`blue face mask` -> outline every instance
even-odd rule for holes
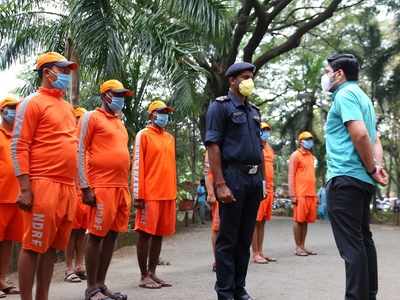
[[[122,109],[124,108],[125,102],[124,98],[122,97],[120,97],[112,96],[112,100],[110,104],[108,104],[109,108],[115,113],[117,114],[121,113]]]
[[[154,118],[154,123],[158,126],[162,128],[165,128],[167,125],[169,121],[169,115],[167,114],[160,113],[156,113],[155,120]]]
[[[16,110],[15,109],[5,108],[3,112],[3,118],[7,123],[12,124],[14,123],[15,118],[16,114]]]
[[[314,145],[314,141],[312,140],[303,140],[302,144],[304,148],[308,150],[312,149]]]
[[[57,78],[53,83],[52,81],[52,86],[57,89],[63,90],[64,91],[68,89],[70,85],[71,81],[72,78],[70,74],[69,74],[60,73],[56,74]]]
[[[262,130],[260,133],[261,140],[265,142],[268,141],[268,140],[270,136],[270,132],[266,130]]]

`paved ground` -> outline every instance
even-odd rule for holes
[[[322,222],[318,222],[310,227],[309,238],[310,246],[319,252],[319,256],[301,257],[294,257],[292,249],[291,223],[289,219],[283,218],[275,218],[268,227],[266,239],[266,253],[279,259],[278,263],[271,263],[267,265],[260,265],[250,264],[247,283],[248,289],[257,300],[338,300],[343,299],[344,281],[344,267],[335,247],[329,224]],[[208,300],[217,299],[213,290],[215,275],[210,270],[212,260],[209,242],[209,226],[204,226],[189,229],[166,241],[162,254],[163,259],[170,261],[173,265],[159,267],[159,276],[173,282],[174,287],[157,290],[144,290],[137,287],[139,274],[134,247],[127,247],[120,250],[115,254],[109,274],[109,284],[113,289],[123,291],[129,295],[129,299],[146,300],[166,300],[179,299]],[[381,226],[373,226],[379,257],[380,283],[380,293],[378,299],[385,300],[400,300],[399,294],[400,255],[400,228]],[[85,285],[66,283],[62,281],[62,265],[58,265],[55,278],[51,290],[51,300],[81,300]]]

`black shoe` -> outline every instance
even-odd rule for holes
[[[235,296],[234,300],[254,300],[254,298],[252,298],[249,294],[245,293],[239,296]]]

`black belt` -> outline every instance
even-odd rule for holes
[[[251,175],[255,175],[258,173],[262,166],[261,164],[257,165],[251,165],[238,162],[225,162],[224,165],[227,166],[232,166],[238,169],[244,173]]]

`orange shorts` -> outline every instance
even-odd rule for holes
[[[23,249],[30,250],[40,253],[45,253],[50,248],[64,250],[68,244],[76,209],[76,190],[74,186],[55,182],[48,179],[33,179],[31,183],[33,198],[33,206],[30,212],[23,211],[23,226],[24,230],[22,245]]]
[[[260,222],[266,220],[266,221],[270,221],[272,216],[272,207],[274,196],[273,192],[268,192],[268,194],[266,198],[261,201],[258,211],[256,219],[257,222]]]
[[[88,214],[88,227],[89,233],[97,236],[104,237],[111,231],[120,232],[127,232],[131,207],[131,197],[127,187],[102,187],[93,189],[96,199],[97,207],[90,207]]]
[[[304,223],[312,223],[316,221],[317,217],[317,197],[311,196],[307,196],[303,197],[296,197],[298,203],[294,206],[293,211],[293,218],[295,222]]]
[[[135,228],[136,231],[142,231],[152,235],[159,236],[166,236],[171,235],[175,233],[176,225],[176,200],[144,200],[145,205],[144,209],[139,209],[136,211]]]
[[[23,226],[22,211],[18,208],[17,204],[0,204],[0,241],[12,241],[21,242],[23,233]]]
[[[212,219],[211,230],[217,232],[219,231],[220,224],[219,209],[219,205],[218,201],[215,202],[211,204],[212,215]]]
[[[83,229],[87,229],[88,225],[88,220],[89,206],[84,204],[82,201],[82,195],[80,191],[78,193],[77,191],[78,197],[76,212],[75,217],[73,223],[73,229],[76,230]]]

